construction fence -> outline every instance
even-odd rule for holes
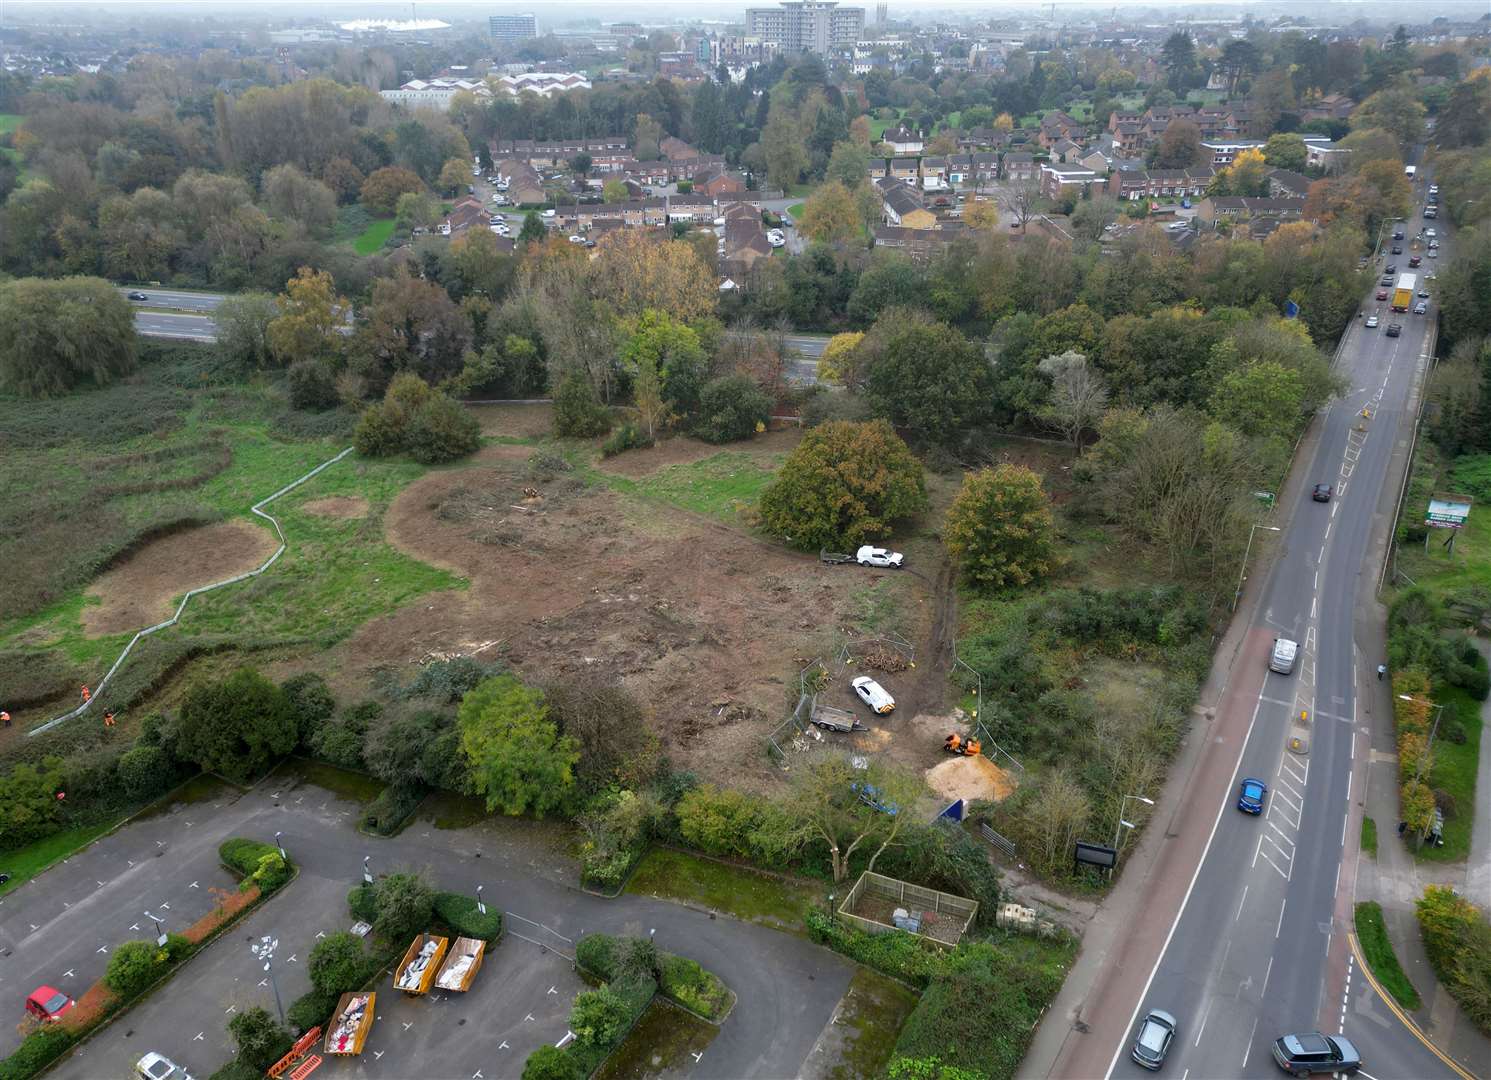
[[[860,876],[836,913],[861,931],[873,934],[887,933],[900,929],[939,946],[954,947],[973,923],[979,908],[979,902],[867,871]],[[894,921],[896,910],[904,910],[917,928],[911,929]]]

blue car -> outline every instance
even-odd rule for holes
[[[1256,815],[1261,814],[1268,789],[1263,781],[1253,778],[1246,778],[1241,783],[1236,807],[1243,812]]]

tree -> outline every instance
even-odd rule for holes
[[[1301,172],[1305,169],[1307,160],[1307,147],[1302,137],[1292,133],[1275,133],[1269,137],[1263,149],[1264,161],[1271,167]]]
[[[382,402],[364,410],[354,436],[354,445],[363,456],[386,456],[407,452],[417,461],[426,464],[447,463],[474,452],[480,445],[480,426],[474,416],[445,394],[431,389],[420,377],[410,372],[401,372],[390,381]]]
[[[332,274],[302,266],[277,299],[278,316],[268,323],[267,334],[272,351],[283,365],[307,359],[318,359],[335,355],[340,347],[339,329],[343,313],[347,308],[347,301],[336,294]]]
[[[717,278],[690,244],[665,240],[640,230],[617,230],[600,239],[594,262],[585,263],[589,270],[588,287],[597,298],[607,302],[618,319],[637,317],[649,309],[664,312],[675,319],[690,322],[713,314],[718,301]]]
[[[1397,142],[1401,150],[1405,151],[1422,138],[1426,111],[1413,87],[1405,82],[1384,88],[1365,99],[1351,115],[1350,121],[1353,132],[1371,129],[1381,129],[1391,134]]]
[[[459,195],[464,188],[471,186],[472,178],[472,170],[466,158],[452,158],[444,162],[438,175],[437,188],[447,195]]]
[[[371,303],[363,310],[365,320],[356,333],[351,351],[371,374],[384,377],[399,371],[413,371],[433,385],[461,371],[465,353],[471,346],[471,324],[441,285],[401,272],[373,283]]]
[[[1268,166],[1261,151],[1251,148],[1238,151],[1231,165],[1220,172],[1214,181],[1219,193],[1242,196],[1257,196],[1266,191]]]
[[[1109,224],[1115,221],[1119,213],[1119,205],[1116,199],[1107,195],[1099,195],[1079,201],[1070,219],[1072,232],[1077,236],[1095,243],[1102,238]]]
[[[377,915],[373,923],[374,932],[380,937],[393,941],[408,940],[412,935],[424,932],[428,927],[433,912],[435,895],[431,887],[416,873],[393,873],[380,878],[375,887]]]
[[[525,1062],[522,1074],[522,1080],[583,1080],[585,1071],[576,1058],[563,1050],[548,1044],[544,1044],[531,1053]]]
[[[1481,146],[1491,137],[1491,79],[1484,77],[1463,79],[1451,87],[1448,99],[1439,114],[1434,135],[1436,144],[1443,149]]]
[[[991,381],[989,367],[980,347],[954,328],[902,310],[884,314],[861,345],[868,357],[865,393],[875,411],[897,427],[909,429],[930,443],[952,444],[986,414]]]
[[[550,719],[542,691],[527,687],[509,674],[485,680],[465,696],[459,710],[461,748],[471,768],[475,790],[485,797],[488,810],[514,815],[530,812],[538,816],[562,806],[574,782],[572,769],[580,754],[573,739],[559,734],[555,723]]]
[[[270,213],[276,218],[298,224],[310,235],[321,237],[328,236],[336,219],[336,195],[325,183],[307,176],[297,166],[287,164],[274,167],[263,175],[261,189]]]
[[[603,203],[610,204],[627,201],[630,197],[630,192],[625,183],[618,179],[610,179],[605,182],[602,188]]]
[[[765,428],[771,410],[772,400],[751,377],[743,374],[732,374],[715,379],[705,384],[701,390],[694,434],[706,442],[719,443],[748,439]]]
[[[182,705],[178,739],[178,754],[207,771],[219,773],[239,783],[254,779],[279,757],[294,749],[299,737],[295,716],[283,691],[252,668],[241,668],[220,682],[196,684],[188,693]]]
[[[398,228],[411,231],[417,227],[429,229],[438,224],[442,217],[441,204],[431,195],[423,191],[402,193],[395,203],[395,220]]]
[[[817,364],[817,377],[820,382],[833,382],[851,386],[855,381],[855,353],[860,343],[866,335],[862,332],[845,332],[833,336],[825,346]]]
[[[384,166],[368,175],[360,190],[360,200],[371,213],[384,216],[393,214],[400,195],[424,190],[424,184],[418,174],[409,169],[397,166]]]
[[[167,949],[158,945],[152,940],[132,940],[119,944],[110,956],[104,980],[109,989],[122,998],[128,999],[140,993],[157,980],[164,972],[169,963],[170,955]]]
[[[760,145],[765,158],[768,181],[774,187],[788,192],[798,183],[809,164],[808,156],[801,132],[789,109],[773,103],[766,127],[761,130]]]
[[[846,189],[853,190],[867,179],[870,156],[868,147],[852,141],[843,141],[834,145],[826,170],[825,177],[827,181],[839,181]]]
[[[50,756],[43,759],[39,766],[24,762],[16,764],[8,773],[0,774],[0,845],[6,850],[15,850],[56,831],[63,807],[55,797],[64,782],[62,758]]]
[[[1059,432],[1072,444],[1074,451],[1080,451],[1082,435],[1094,425],[1106,409],[1108,394],[1106,383],[1101,374],[1090,367],[1085,356],[1074,350],[1044,358],[1038,365],[1039,372],[1051,380],[1051,391],[1047,406],[1042,412],[1042,419]]]
[[[1154,161],[1155,167],[1165,169],[1188,169],[1198,165],[1202,159],[1203,150],[1201,132],[1195,122],[1185,118],[1175,118],[1167,125],[1159,140]]]
[[[1023,233],[1030,219],[1036,216],[1043,201],[1039,188],[1033,183],[1027,182],[1007,188],[1000,196],[1003,204],[1013,218],[1013,222]]]
[[[526,214],[518,236],[518,244],[524,247],[543,242],[547,236],[548,232],[538,211],[530,209]]]
[[[337,156],[329,159],[320,174],[323,183],[332,190],[340,204],[350,204],[358,199],[361,187],[366,178],[365,173],[346,157]]]
[[[249,292],[225,297],[213,313],[216,330],[216,337],[218,350],[244,370],[260,370],[270,365],[275,358],[270,339],[269,325],[279,315],[275,299],[270,293]]]
[[[817,188],[809,196],[803,208],[800,230],[812,240],[830,244],[851,241],[861,234],[861,219],[857,205],[848,188],[837,179]]]
[[[916,793],[880,760],[872,757],[866,769],[857,768],[848,755],[827,749],[795,762],[791,776],[792,796],[790,802],[793,812],[801,816],[828,848],[834,883],[846,881],[852,856],[862,846],[880,840],[887,844],[906,816]]]
[[[684,416],[692,415],[698,409],[700,389],[708,374],[709,358],[693,329],[663,312],[647,308],[635,322],[633,329],[620,354],[621,365],[637,378],[642,378],[644,368],[650,369],[653,388],[658,394],[656,420],[661,420],[665,411]],[[634,382],[634,394],[639,389]],[[643,406],[639,397],[638,408]]]
[[[145,186],[128,196],[118,196],[105,200],[99,207],[99,236],[105,271],[117,279],[141,281],[159,280],[168,276],[173,262],[182,256],[186,241],[179,214],[169,193]]]
[[[101,386],[134,370],[136,363],[136,338],[130,305],[112,285],[96,277],[73,277],[60,280],[21,279],[0,285],[0,389],[29,398],[61,395],[88,381]]]
[[[1054,519],[1039,476],[1025,466],[1004,464],[965,475],[961,489],[947,512],[942,534],[950,555],[974,586],[988,591],[1028,585],[1047,576],[1058,566]]]
[[[1260,63],[1259,51],[1252,42],[1244,38],[1231,40],[1224,47],[1217,64],[1218,68],[1228,79],[1228,95],[1235,95],[1242,78],[1258,70]]]
[[[362,939],[347,931],[334,931],[316,942],[309,955],[308,972],[312,985],[317,992],[328,998],[359,989],[368,978],[368,957],[365,952]]]
[[[832,546],[852,549],[890,536],[895,523],[921,512],[926,506],[926,491],[921,465],[887,423],[880,420],[866,423],[830,422],[808,431],[784,463],[775,480],[762,493],[760,508],[766,526],[796,547],[807,550]]]
[[[597,396],[593,385],[583,372],[573,370],[563,375],[555,395],[554,412],[554,435],[563,438],[587,438],[603,434],[611,428],[610,416]]]
[[[632,790],[647,785],[663,762],[659,741],[649,728],[642,703],[622,686],[599,679],[568,676],[548,682],[542,689],[553,720],[563,734],[575,740],[582,754],[576,766],[577,783],[583,795],[593,793],[612,785]]]
[[[636,116],[633,132],[633,145],[635,158],[640,161],[653,161],[661,158],[660,144],[663,134],[662,125],[646,113],[641,113]]]
[[[1178,94],[1182,93],[1189,88],[1196,66],[1196,53],[1194,41],[1186,31],[1176,31],[1169,36],[1162,47],[1160,63],[1167,70],[1170,88]]]
[[[258,1072],[264,1072],[273,1065],[291,1048],[292,1040],[290,1036],[264,1008],[255,1006],[233,1015],[228,1023],[228,1028],[237,1045],[238,1057]]]

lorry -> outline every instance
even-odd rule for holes
[[[432,935],[420,934],[415,937],[394,973],[394,986],[412,996],[422,995],[428,992],[448,947],[448,939]]]
[[[436,985],[443,989],[462,992],[468,990],[483,961],[486,942],[476,938],[458,937],[450,948],[448,956],[436,976]]]
[[[1399,276],[1391,301],[1391,309],[1395,312],[1407,312],[1413,303],[1416,289],[1416,275],[1409,273],[1404,273]]]
[[[371,992],[350,992],[342,995],[327,1029],[324,1052],[330,1054],[355,1056],[361,1054],[374,1019],[376,994]]]

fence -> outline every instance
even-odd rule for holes
[[[922,915],[921,929],[909,932],[922,939],[943,946],[955,946],[973,922],[979,907],[977,901],[927,888],[866,870],[860,877],[845,898],[837,914],[857,928],[874,935],[902,929],[893,924],[855,914],[852,908],[879,900],[912,910],[920,911]]]
[[[770,757],[785,768],[788,750],[802,750],[806,748],[806,739],[816,692],[809,686],[818,682],[819,674],[826,677],[827,671],[821,661],[815,659],[800,670],[798,700],[791,714],[767,737],[767,752]]]
[[[998,744],[986,722],[982,694],[982,678],[980,673],[961,659],[957,652],[957,643],[955,638],[953,642],[954,670],[961,667],[974,677],[976,689],[976,703],[973,733],[979,739],[982,753],[997,764],[1003,759],[1007,763],[1010,770],[1022,776],[1026,773],[1023,765]]]
[[[510,935],[556,953],[572,961],[574,960],[574,941],[543,924],[507,910],[505,914],[507,921],[505,932]]]
[[[91,698],[78,707],[27,732],[28,737],[42,733],[88,710],[93,704],[101,699],[103,691],[139,641],[145,637],[176,624],[190,601],[194,596],[218,589],[260,575],[270,568],[287,549],[287,543],[279,522],[262,508],[315,476],[351,453],[354,448],[348,447],[335,456],[252,506],[250,512],[268,521],[273,527],[280,542],[276,551],[258,568],[230,578],[190,590],[183,597],[171,619],[137,631],[95,689]]]
[[[915,647],[893,632],[870,638],[846,638],[836,655],[836,661],[841,665],[854,664],[856,655],[863,656],[876,646],[880,646],[900,654],[907,662],[910,667],[915,665]]]
[[[984,839],[1009,858],[1016,858],[1016,845],[1009,839],[996,831],[986,823],[980,823],[978,827],[980,833]]]

